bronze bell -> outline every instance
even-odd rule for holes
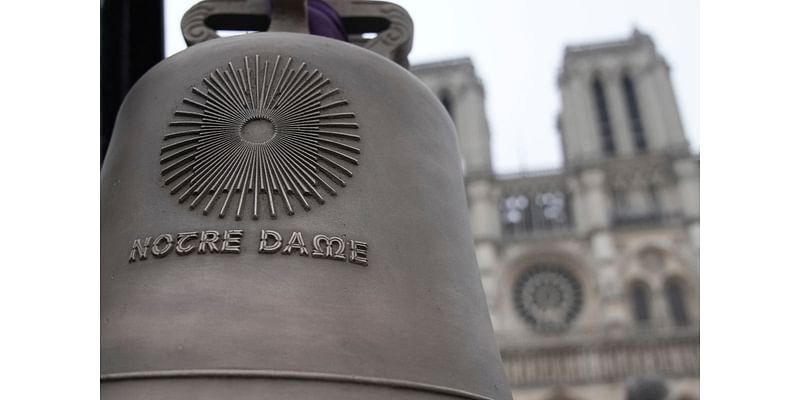
[[[305,1],[272,0],[272,11],[262,2],[203,1],[188,11],[183,21],[184,34],[191,47],[157,64],[136,83],[121,106],[101,176],[101,395],[107,399],[511,399],[494,339],[473,249],[454,125],[434,94],[402,66],[410,49],[412,24],[404,9],[390,3],[349,0],[330,1],[345,21],[352,43],[309,35]],[[269,31],[219,39],[207,25],[270,13]],[[381,29],[374,39],[362,39],[359,31]]]

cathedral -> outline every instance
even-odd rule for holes
[[[432,89],[452,117],[458,132],[477,260],[507,378],[516,400],[617,400],[634,399],[699,400],[699,156],[692,152],[684,132],[670,78],[670,69],[649,36],[636,30],[625,40],[567,46],[557,80],[561,95],[561,110],[556,119],[562,146],[563,164],[558,170],[526,171],[508,175],[495,174],[492,169],[489,126],[485,113],[483,86],[469,59],[457,59],[414,66],[411,71]]]

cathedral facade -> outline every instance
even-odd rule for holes
[[[433,90],[451,115],[458,131],[478,264],[506,374],[516,400],[662,399],[699,400],[699,155],[693,154],[684,132],[667,66],[650,37],[635,30],[631,37],[618,41],[567,47],[557,80],[563,102],[557,122],[562,145],[563,166],[556,170],[523,172],[501,176],[492,171],[489,128],[485,112],[483,86],[468,58],[413,66],[412,71]]]

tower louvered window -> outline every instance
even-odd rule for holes
[[[627,110],[631,128],[633,135],[635,148],[640,152],[647,149],[647,143],[645,135],[634,84],[629,75],[625,74],[622,80]]]
[[[610,156],[614,155],[616,150],[613,136],[613,132],[605,94],[603,85],[599,78],[595,78],[592,85],[595,103],[595,107],[601,136],[601,144],[603,151],[606,156]]]

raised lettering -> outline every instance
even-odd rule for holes
[[[291,255],[294,250],[299,250],[300,255],[307,256],[309,255],[302,236],[301,232],[293,232],[285,247],[283,248],[282,253],[283,254]]]
[[[175,249],[177,254],[182,256],[189,254],[194,250],[194,246],[190,245],[188,246],[184,244],[192,239],[196,239],[199,237],[198,232],[185,232],[183,233],[178,233],[177,238],[176,247]]]
[[[219,252],[219,250],[215,243],[219,240],[219,232],[214,230],[207,231],[202,231],[200,237],[200,242],[198,248],[198,254],[205,254],[207,250],[205,249],[208,247],[210,253],[215,253]]]
[[[221,250],[222,253],[226,253],[239,254],[240,250],[241,239],[243,234],[243,230],[225,230]]]
[[[358,241],[354,240],[350,240],[350,262],[366,266],[368,264],[367,255],[368,246],[366,242]]]
[[[137,261],[137,253],[138,255],[138,260],[147,260],[147,250],[149,247],[151,237],[149,236],[145,238],[144,244],[143,245],[141,239],[137,238],[133,243],[130,254],[129,258],[129,262],[133,262]]]
[[[259,253],[263,253],[270,254],[276,253],[281,250],[282,243],[282,239],[281,235],[277,232],[272,230],[261,230],[261,238],[259,246]],[[269,243],[271,238],[273,242],[272,244]]]
[[[313,246],[312,257],[319,258],[327,258],[342,261],[346,261],[345,250],[345,242],[340,238],[335,236],[329,237],[325,235],[319,234],[313,237]]]
[[[173,238],[171,234],[162,234],[157,236],[153,243],[151,247],[152,253],[156,258],[161,258],[165,256],[172,250],[173,244]],[[164,241],[164,246],[159,249],[159,245]]]
[[[150,252],[154,258],[162,258],[174,252],[181,256],[193,253],[202,254],[214,253],[229,254],[241,254],[244,234],[244,229],[227,229],[225,230],[211,230],[175,233],[167,233],[135,239],[130,247],[129,259],[130,263],[147,260]],[[302,233],[298,231],[291,232],[288,240],[284,240],[281,234],[274,230],[262,229],[257,252],[264,254],[275,254],[279,253],[290,256],[296,253],[302,256],[310,256],[321,259],[328,259],[357,264],[366,266],[368,262],[368,246],[367,242],[355,240],[347,240],[342,236],[315,234],[307,245]]]

